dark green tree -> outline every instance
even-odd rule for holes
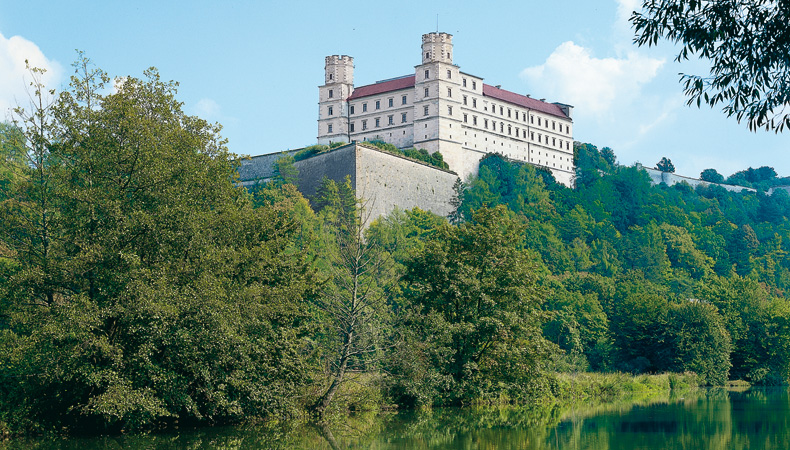
[[[407,263],[404,281],[408,287],[406,295],[412,309],[408,322],[416,343],[420,360],[434,362],[428,367],[413,367],[401,376],[424,389],[431,389],[446,402],[461,402],[476,399],[491,399],[505,392],[514,399],[527,397],[546,387],[542,385],[550,344],[544,340],[540,328],[545,315],[540,308],[541,300],[535,283],[534,264],[523,248],[522,225],[510,218],[506,209],[501,206],[493,209],[483,208],[475,212],[470,221],[455,227],[447,225],[440,227],[423,252]]]
[[[713,183],[724,183],[724,177],[719,172],[714,169],[704,169],[700,174],[700,178],[701,180]]]
[[[664,172],[674,173],[675,172],[675,168],[670,159],[666,158],[667,157],[662,157],[662,159],[657,163],[656,168],[661,171]]]

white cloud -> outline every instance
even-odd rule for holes
[[[616,106],[633,103],[640,95],[642,86],[654,78],[665,61],[648,57],[635,52],[630,52],[623,58],[605,58],[601,59],[593,57],[590,50],[568,41],[560,45],[547,59],[544,64],[522,70],[521,76],[531,84],[541,97],[548,96],[573,105],[580,111],[598,116],[609,115]]]
[[[46,70],[41,79],[47,88],[59,88],[62,72],[62,68],[57,62],[46,57],[36,44],[20,36],[13,36],[7,39],[0,33],[0,121],[6,120],[9,116],[11,109],[17,106],[27,107],[29,100],[28,92],[31,79],[30,73],[26,68],[25,59],[29,62],[30,67],[40,68]]]
[[[219,119],[221,114],[221,109],[220,105],[213,100],[207,98],[203,98],[197,102],[193,108],[194,114],[204,119],[209,121],[213,121]]]

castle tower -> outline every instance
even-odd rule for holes
[[[346,99],[353,93],[353,58],[345,55],[333,55],[325,57],[325,84],[319,87],[318,144],[329,144],[333,142],[342,141],[348,142],[348,112]]]
[[[422,35],[422,63],[439,62],[450,64],[452,64],[452,53],[453,47],[451,34],[434,32]]]
[[[462,146],[461,78],[458,66],[454,65],[452,57],[453,50],[452,35],[447,33],[434,32],[422,35],[422,64],[415,67],[414,117],[414,147],[423,148],[430,152],[441,151],[452,170],[459,167],[459,163],[452,160],[462,157]]]

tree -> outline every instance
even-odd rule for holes
[[[730,354],[732,350],[731,339],[724,322],[716,307],[705,301],[691,299],[679,305],[671,305],[669,320],[671,330],[669,339],[672,347],[673,355],[673,363],[672,370],[680,372],[691,371],[699,374],[705,384],[718,386],[723,385],[728,379],[729,371],[731,367]]]
[[[317,202],[326,205],[321,212],[329,245],[322,254],[326,259],[325,272],[328,277],[316,299],[316,305],[325,313],[328,338],[327,345],[329,385],[311,407],[321,421],[341,386],[347,381],[347,372],[352,369],[359,373],[375,365],[375,359],[385,341],[389,323],[386,305],[388,283],[392,282],[391,273],[386,270],[392,261],[375,240],[365,238],[365,225],[368,221],[363,202],[355,198],[349,177],[343,184],[338,185],[333,181],[325,178],[320,190],[325,195]]]
[[[700,174],[700,180],[709,182],[714,183],[724,183],[724,177],[716,170],[711,168],[703,170]]]
[[[657,169],[663,172],[675,173],[675,168],[670,159],[666,158],[667,157],[662,157],[662,158],[657,164]]]
[[[414,337],[414,345],[406,349],[418,353],[411,359],[433,362],[427,367],[413,367],[404,377],[413,377],[411,385],[435,390],[445,402],[458,403],[475,399],[495,398],[504,393],[514,399],[527,397],[540,388],[551,345],[543,338],[540,326],[545,317],[540,308],[542,300],[536,285],[535,268],[531,256],[523,250],[523,226],[510,217],[505,207],[483,208],[475,212],[469,221],[455,227],[445,224],[438,229],[423,251],[406,264],[406,296],[412,308],[407,322]]]
[[[660,39],[667,39],[681,46],[675,61],[687,60],[692,55],[710,60],[711,68],[708,76],[682,74],[681,78],[689,105],[705,103],[711,106],[723,105],[723,112],[729,117],[734,116],[738,122],[746,121],[750,130],[762,129],[780,131],[790,124],[790,113],[786,110],[790,101],[790,37],[790,9],[785,1],[763,0],[731,1],[709,0],[643,0],[642,11],[633,13],[630,19],[636,31],[635,41],[636,45],[656,45]]]
[[[10,198],[0,203],[0,239],[14,265],[0,292],[0,313],[8,318],[0,334],[0,380],[19,380],[0,389],[0,420],[18,430],[126,430],[146,428],[178,419],[180,423],[234,422],[250,416],[286,415],[295,408],[292,395],[304,387],[306,367],[302,354],[309,323],[301,301],[310,294],[312,276],[304,250],[295,244],[299,229],[291,214],[302,196],[294,196],[269,207],[254,209],[249,194],[233,185],[236,158],[227,151],[218,126],[185,114],[176,98],[176,83],[162,81],[155,69],[146,70],[143,78],[127,77],[115,91],[104,94],[108,76],[81,57],[69,87],[49,106],[42,99],[30,111],[18,110],[29,160],[21,181],[13,186]],[[41,85],[34,85],[36,100],[46,91]]]

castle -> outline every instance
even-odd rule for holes
[[[318,143],[324,143],[381,140],[403,148],[413,147],[441,153],[451,169],[465,179],[470,175],[476,175],[480,159],[487,153],[499,153],[509,158],[549,169],[557,181],[572,188],[574,177],[572,123],[572,106],[561,103],[549,103],[483,83],[483,78],[463,72],[453,62],[452,34],[433,32],[422,36],[422,63],[416,66],[414,74],[390,79],[359,87],[353,85],[353,57],[342,55],[327,56],[325,60],[325,84],[319,87]]]

